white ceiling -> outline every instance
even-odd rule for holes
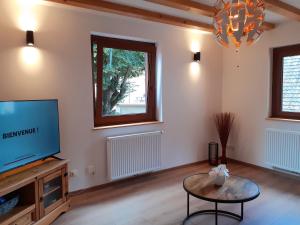
[[[281,0],[281,1],[294,6],[298,8],[300,8],[300,1],[298,0]]]
[[[188,19],[209,23],[212,23],[212,18],[204,16],[202,16],[192,13],[177,9],[172,8],[165,6],[149,2],[142,0],[106,0],[108,1],[123,4],[132,6],[145,9],[170,15],[181,17]]]
[[[208,23],[212,23],[212,18],[195,14],[193,13],[177,9],[172,8],[149,2],[142,0],[106,0],[108,1],[127,5],[136,7],[150,10],[162,13],[171,15],[202,22]],[[266,10],[266,21],[268,22],[277,23],[281,23],[288,20],[288,18],[287,18]],[[284,2],[292,5],[296,7],[300,8],[300,0],[281,0]],[[217,0],[194,0],[194,1],[209,5],[214,6]]]

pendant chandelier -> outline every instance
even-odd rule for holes
[[[239,48],[243,41],[250,45],[259,39],[259,38],[263,32],[264,12],[264,4],[263,0],[218,0],[216,7],[216,12],[213,23],[214,27],[214,32],[217,42],[224,46],[228,47],[231,41],[237,49]]]

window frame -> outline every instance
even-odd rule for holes
[[[93,77],[93,95],[94,117],[94,127],[110,126],[117,125],[123,125],[127,124],[157,121],[156,118],[156,47],[155,43],[152,43],[115,38],[93,35],[91,35],[91,52],[93,55],[93,44],[97,44],[97,81],[95,82]],[[148,81],[147,94],[146,113],[134,114],[122,115],[106,116],[102,116],[102,103],[103,59],[103,48],[114,48],[132,51],[140,51],[148,53]],[[95,93],[95,83],[97,87],[97,93]]]
[[[300,112],[286,112],[282,111],[282,99],[283,77],[283,59],[284,57],[300,55],[300,44],[295,44],[297,45],[293,45],[275,48],[273,50],[273,64],[272,69],[273,67],[272,76],[272,108],[271,117],[276,118],[291,119],[300,120]]]

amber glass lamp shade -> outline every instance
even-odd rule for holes
[[[216,12],[213,23],[214,27],[214,31],[215,37],[218,43],[224,46],[228,47],[232,43],[238,49],[244,41],[246,44],[250,45],[256,41],[257,41],[263,32],[264,12],[265,9],[263,0],[219,0],[216,5]]]

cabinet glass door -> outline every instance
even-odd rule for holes
[[[62,199],[63,195],[62,184],[62,180],[61,176],[59,176],[45,183],[44,182],[43,188],[44,196],[43,201],[44,199],[44,208],[48,208],[48,207],[56,202],[61,199]]]
[[[61,170],[56,171],[40,180],[40,213],[41,217],[45,216],[46,215],[52,211],[65,201],[64,178],[64,169],[59,169]]]

